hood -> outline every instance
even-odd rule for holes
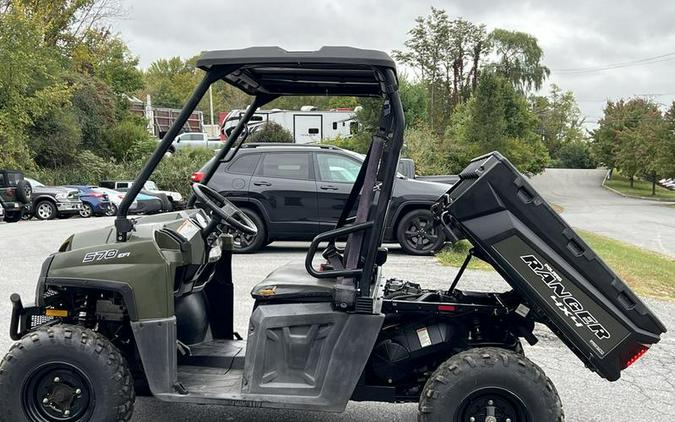
[[[77,189],[69,188],[61,186],[37,186],[33,188],[33,192],[37,194],[45,194],[55,196],[58,194],[63,194],[60,196],[69,196],[74,195],[75,198],[79,198],[79,192]]]
[[[407,178],[397,178],[394,182],[394,192],[396,196],[405,195],[413,195],[419,199],[425,199],[435,201],[448,191],[452,186],[448,184],[423,181]]]

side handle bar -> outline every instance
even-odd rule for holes
[[[307,272],[315,278],[353,277],[361,274],[363,270],[358,268],[356,269],[349,269],[318,271],[313,267],[313,259],[321,242],[332,240],[352,233],[371,229],[374,225],[373,221],[366,222],[331,230],[318,235],[313,240],[306,256],[305,265]]]
[[[20,320],[23,314],[24,310],[21,299],[19,294],[14,293],[10,296],[10,300],[12,303],[12,311],[10,325],[10,337],[12,340],[17,341],[21,339],[23,335],[19,331],[19,326]]]

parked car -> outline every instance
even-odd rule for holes
[[[79,214],[83,207],[83,204],[79,197],[79,193],[77,189],[60,186],[46,186],[34,179],[24,178],[31,184],[33,191],[31,198],[32,209],[31,215],[41,220],[49,220],[57,217],[62,218],[67,218]]]
[[[20,171],[10,170],[0,170],[0,201],[2,201],[5,215],[4,218],[6,222],[16,222],[21,220],[24,214],[30,211],[32,191],[32,187]]]
[[[459,175],[440,175],[420,176],[416,175],[416,167],[413,159],[405,158],[399,159],[398,172],[411,179],[415,179],[415,180],[432,182],[449,184],[452,185],[459,181]]]
[[[179,192],[160,190],[156,184],[152,181],[147,181],[141,193],[159,198],[162,202],[162,211],[170,211],[184,209],[185,207],[185,201]],[[101,181],[100,186],[119,191],[125,192],[129,190],[133,183],[133,181],[126,180],[120,181],[109,181]]]
[[[185,148],[204,148],[217,149],[222,147],[223,142],[219,137],[213,138],[209,137],[207,133],[195,132],[185,132],[176,137],[169,151],[173,153],[178,149]]]
[[[2,199],[0,199],[0,222],[4,221],[5,213]]]
[[[253,252],[274,240],[310,240],[320,233],[333,228],[338,219],[362,165],[363,155],[328,145],[276,144],[245,144],[234,160],[221,163],[208,185],[227,197],[238,207],[243,209],[256,224],[259,233],[255,236],[234,232],[235,248],[241,252]],[[441,230],[434,226],[430,207],[451,185],[414,180],[399,174],[394,184],[394,189],[386,224],[385,240],[389,242],[399,242],[406,253],[418,255],[433,253],[445,243],[445,237]],[[193,173],[192,182],[199,182],[208,168],[214,164],[212,159],[200,171]]]
[[[77,189],[82,203],[82,207],[79,213],[81,217],[86,218],[93,216],[98,216],[109,215],[111,208],[111,203],[107,194],[94,190],[94,186],[84,185],[67,185],[66,187]]]
[[[139,193],[130,207],[129,212],[133,214],[154,214],[162,211],[162,202],[159,198]],[[119,207],[126,193],[103,187],[95,187],[94,190],[107,194],[111,202],[111,209],[108,215],[116,215]]]

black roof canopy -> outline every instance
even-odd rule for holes
[[[287,51],[278,47],[254,47],[238,50],[221,50],[203,52],[196,66],[206,71],[224,72],[222,79],[250,95],[325,95],[348,96],[382,96],[382,90],[379,71],[390,69],[395,72],[395,62],[385,53],[380,51],[359,49],[350,47],[324,47],[316,51]]]

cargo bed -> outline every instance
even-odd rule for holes
[[[460,175],[460,179],[432,209],[450,236],[467,239],[475,246],[475,255],[491,264],[523,299],[524,306],[521,311],[534,313],[535,319],[549,326],[567,346],[575,352],[586,365],[603,377],[612,381],[619,378],[621,372],[646,352],[651,345],[657,343],[666,329],[660,321],[634,293],[542,198],[508,160],[497,152],[474,159]]]

